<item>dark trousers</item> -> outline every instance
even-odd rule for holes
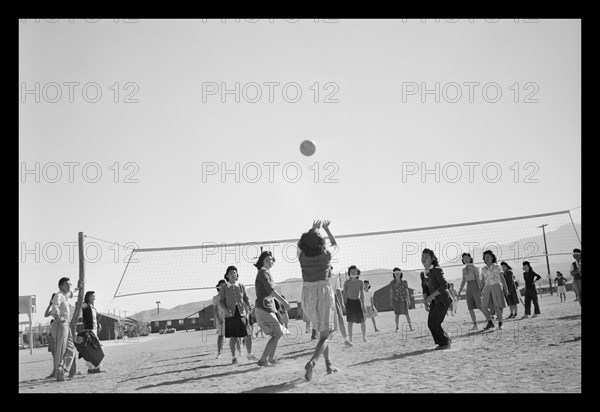
[[[525,313],[526,315],[530,315],[531,304],[533,301],[534,307],[534,314],[540,314],[540,308],[539,310],[537,291],[534,289],[526,289],[525,292]]]
[[[438,345],[446,345],[452,342],[449,337],[442,328],[442,324],[449,308],[434,300],[430,305],[428,317],[428,327],[431,333],[435,343]]]

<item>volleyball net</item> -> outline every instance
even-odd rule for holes
[[[463,252],[471,253],[475,264],[483,264],[483,251],[490,250],[496,255],[498,262],[505,261],[511,266],[527,260],[544,275],[547,264],[546,253],[551,266],[563,267],[572,261],[572,248],[581,247],[580,236],[573,222],[569,210],[551,213],[449,225],[353,234],[336,234],[332,227],[338,246],[333,249],[332,265],[335,273],[345,273],[350,264],[358,266],[363,274],[374,276],[390,273],[395,266],[405,271],[422,271],[421,254],[424,247],[433,250],[446,273],[462,268],[461,256]],[[254,285],[257,269],[253,266],[262,250],[271,250],[276,261],[271,273],[275,283],[301,282],[301,271],[297,256],[297,243],[301,234],[297,237],[282,240],[219,244],[212,242],[191,246],[133,249],[114,296],[118,297],[150,293],[209,289],[213,289],[229,265],[237,266],[240,282],[247,285]]]

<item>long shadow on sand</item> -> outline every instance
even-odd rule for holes
[[[254,367],[248,368],[244,370],[239,370],[246,366],[256,366],[256,364],[245,364],[247,365],[242,365],[235,371],[221,373],[190,378],[183,379],[155,384],[142,386],[136,389],[137,390],[151,389],[157,387],[175,385],[184,384],[195,381],[199,381],[205,379],[217,378],[221,378],[233,375],[237,375],[256,371],[258,367]],[[229,365],[222,365],[225,366],[231,366]]]
[[[581,319],[581,315],[580,314],[578,315],[573,315],[556,318],[553,319],[555,320],[572,320]]]
[[[314,353],[314,348],[312,348],[302,351],[298,351],[287,353],[283,355],[282,354],[282,358],[287,359],[294,359],[302,357],[305,357]],[[291,353],[295,354],[291,356],[287,356]]]
[[[158,360],[153,360],[152,363],[154,364],[158,362],[164,362],[169,361],[174,359],[181,360],[179,359],[195,358],[205,356],[209,354],[204,354],[202,355],[197,355],[185,357],[177,358],[162,359]],[[165,364],[157,365],[162,367],[170,366],[179,365],[197,362],[197,360],[189,360],[191,361],[180,362]],[[143,368],[139,368],[139,370],[155,369],[156,365],[151,366]]]
[[[434,349],[422,349],[424,350],[419,350],[411,352],[397,354],[384,358],[378,358],[346,366],[349,368],[364,365],[366,365],[377,362],[395,360],[409,357],[422,355],[436,350]]]
[[[47,384],[52,385],[57,383],[56,378],[42,378],[38,379],[33,379],[19,382],[19,388],[30,388],[39,387]],[[85,378],[85,375],[80,375],[73,378],[69,381],[77,380]]]
[[[191,368],[174,370],[151,374],[141,376],[133,377],[119,381],[119,383],[123,383],[129,381],[137,380],[152,377],[166,375],[176,373],[187,372],[205,369],[214,368],[218,368],[232,366],[229,364],[219,364],[217,365],[203,365]],[[244,365],[240,365],[243,367]]]
[[[298,378],[293,381],[275,385],[269,385],[252,389],[251,390],[240,392],[243,393],[273,393],[282,392],[295,389],[298,384],[305,382],[305,379],[302,378]]]

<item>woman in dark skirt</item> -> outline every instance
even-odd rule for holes
[[[348,273],[349,279],[344,284],[343,295],[345,298],[346,313],[348,325],[348,338],[351,343],[352,341],[352,327],[353,323],[360,323],[363,338],[363,342],[368,342],[366,338],[366,325],[364,315],[364,286],[363,281],[358,279],[360,275],[360,271],[354,264],[348,268]]]
[[[414,329],[411,323],[409,312],[409,297],[408,284],[406,280],[403,280],[403,274],[400,268],[396,267],[392,270],[393,279],[390,284],[390,302],[394,309],[396,327],[395,332],[399,332],[399,318],[401,314],[405,315],[408,322],[409,327],[411,331]]]
[[[506,301],[510,308],[510,314],[507,319],[513,318],[517,317],[517,312],[519,301],[517,293],[517,289],[515,283],[514,275],[511,267],[507,263],[503,261],[501,265],[505,279],[506,284],[508,289],[508,293],[506,296]]]
[[[237,282],[238,276],[237,268],[234,266],[229,266],[226,271],[225,278],[228,282],[221,286],[219,294],[219,303],[223,311],[225,319],[225,337],[230,339],[230,348],[232,356],[232,364],[238,364],[236,353],[236,347],[240,348],[240,338],[247,337],[248,314],[246,308],[250,307],[250,302],[244,284]],[[250,349],[247,356],[249,360],[255,359]]]

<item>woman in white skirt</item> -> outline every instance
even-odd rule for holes
[[[506,307],[505,297],[508,293],[508,289],[505,280],[501,267],[496,263],[497,259],[494,253],[490,250],[486,250],[483,254],[483,258],[486,265],[482,268],[481,272],[483,280],[482,297],[482,301],[481,303],[483,307],[493,307],[497,316],[498,322],[498,329],[502,329],[502,318],[503,308]]]
[[[305,366],[305,380],[310,381],[313,375],[313,370],[320,356],[323,355],[327,373],[329,374],[339,371],[332,364],[329,358],[329,348],[327,340],[333,331],[337,330],[337,321],[334,291],[330,285],[331,267],[332,251],[326,247],[325,240],[318,231],[321,226],[321,221],[317,220],[309,231],[303,234],[298,242],[298,257],[302,272],[303,284],[301,301],[302,309],[315,330],[319,333],[317,345],[310,360]],[[329,229],[330,221],[323,221],[322,226],[328,236],[331,246],[335,246],[336,242]]]

